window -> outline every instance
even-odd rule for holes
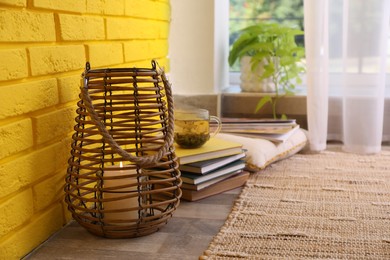
[[[230,0],[229,21],[229,45],[230,47],[237,37],[239,30],[240,30],[246,27],[262,21],[276,22],[303,30],[303,0]],[[239,67],[237,63],[230,71],[239,71]],[[297,43],[303,45],[303,37],[297,39]]]

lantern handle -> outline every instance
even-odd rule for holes
[[[93,106],[91,98],[88,91],[88,87],[85,85],[81,89],[81,97],[87,110],[98,129],[103,138],[112,148],[112,149],[126,160],[137,164],[141,166],[146,165],[150,165],[155,163],[159,161],[168,151],[173,144],[174,138],[174,115],[173,98],[172,94],[171,85],[168,81],[164,72],[164,70],[159,67],[161,71],[156,74],[160,74],[163,82],[166,94],[168,107],[168,130],[165,136],[165,140],[164,144],[155,154],[146,156],[134,156],[129,153],[122,148],[120,146],[113,138],[108,131],[105,126],[101,121],[98,115]],[[152,64],[155,70],[155,61],[152,61]],[[84,84],[88,84],[88,80],[84,80]]]

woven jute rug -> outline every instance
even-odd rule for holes
[[[380,155],[360,155],[343,153],[339,147],[332,147],[328,150],[318,154],[299,154],[274,164],[262,171],[251,176],[235,204],[225,223],[200,259],[363,259],[390,259],[390,150],[386,149]]]

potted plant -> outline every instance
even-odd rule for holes
[[[290,95],[294,93],[295,85],[301,83],[301,73],[305,71],[302,61],[304,54],[304,48],[296,44],[295,39],[297,35],[303,35],[303,31],[274,23],[260,23],[247,27],[241,30],[237,39],[233,44],[229,54],[229,65],[233,66],[235,62],[241,61],[241,87],[243,91],[262,92],[274,92],[274,95],[267,95],[260,99],[255,110],[256,113],[267,103],[271,104],[274,118],[277,118],[276,111],[276,104],[279,98],[286,95]]]

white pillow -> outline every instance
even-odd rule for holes
[[[231,134],[220,133],[217,135],[219,138],[233,141],[243,144],[243,149],[247,149],[247,155],[245,159],[246,161],[248,170],[254,171],[263,169],[270,164],[279,160],[284,159],[302,150],[306,145],[308,141],[307,140],[306,131],[302,129],[298,129],[289,139],[282,143],[274,143],[265,139],[245,137]]]

